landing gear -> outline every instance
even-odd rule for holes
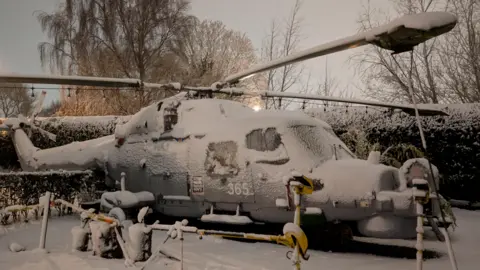
[[[112,217],[116,219],[120,222],[121,228],[128,231],[129,227],[137,223],[137,219],[138,209],[134,208],[135,209],[123,209],[118,207],[114,207],[108,212],[108,216]]]
[[[306,233],[309,240],[309,244],[311,248],[329,251],[344,251],[349,245],[353,239],[353,232],[351,228],[348,224],[342,223],[330,223],[330,222],[321,227],[310,227],[306,229]]]

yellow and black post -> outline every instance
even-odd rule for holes
[[[294,203],[295,207],[294,220],[294,224],[300,229],[301,223],[301,207],[302,195],[313,194],[313,181],[310,179],[302,175],[303,176],[296,176],[289,182],[290,186],[294,189]],[[300,241],[297,239],[295,243],[294,253],[292,257],[292,261],[294,264],[294,269],[299,270],[301,261],[300,262],[300,257],[303,257],[305,259],[309,259],[301,252],[300,245]]]

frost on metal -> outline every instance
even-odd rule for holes
[[[221,223],[232,224],[241,225],[252,224],[253,222],[250,218],[246,216],[234,215],[222,215],[212,214],[202,215],[201,220],[203,222],[208,222]]]
[[[227,141],[223,142],[211,143],[208,145],[206,158],[205,163],[205,169],[208,175],[213,177],[238,175],[239,169],[236,159],[237,160],[238,147],[235,141]]]
[[[368,41],[374,40],[376,36],[377,36],[383,33],[391,33],[399,28],[403,26],[407,28],[416,29],[427,31],[450,24],[455,23],[457,20],[456,16],[450,13],[444,12],[427,12],[423,13],[418,13],[405,15],[394,20],[382,26],[372,29],[372,31],[367,32],[366,39]]]

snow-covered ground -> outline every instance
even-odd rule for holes
[[[0,230],[0,269],[25,270],[29,269],[38,270],[63,270],[124,269],[123,260],[109,260],[91,256],[90,252],[71,252],[71,228],[79,223],[79,219],[73,216],[61,217],[54,216],[50,219],[46,245],[50,252],[48,255],[32,252],[37,246],[39,241],[40,221],[35,221],[28,224],[20,224],[9,228]],[[184,269],[193,270],[207,269],[212,270],[269,269],[273,270],[292,269],[290,261],[286,259],[285,255],[289,248],[269,243],[248,243],[211,237],[206,237],[200,240],[194,235],[187,235],[184,244]],[[335,253],[310,250],[310,259],[302,264],[302,269],[357,270],[398,270],[415,269],[415,257],[414,241],[396,241],[359,238],[355,246],[350,253]],[[458,263],[459,269],[464,270],[472,270],[477,269],[480,262],[480,250],[478,246],[480,242],[480,212],[455,209],[459,226],[451,235]],[[428,231],[425,256],[434,257],[426,260],[424,268],[434,270],[451,269],[445,245],[433,240],[432,232]],[[144,269],[179,269],[179,263],[162,257]],[[180,258],[180,240],[169,240],[165,245],[163,251]],[[8,247],[13,241],[26,246],[27,251],[16,253],[9,252]],[[156,231],[153,237],[153,251],[165,238],[166,232]],[[139,268],[144,263],[136,263]]]

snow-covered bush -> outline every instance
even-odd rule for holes
[[[353,127],[348,129],[343,133],[339,135],[340,139],[349,147],[352,152],[354,152],[357,157],[361,159],[367,159],[371,151],[376,151],[380,149],[380,145],[371,143],[367,139],[367,134],[361,129],[355,128]]]
[[[28,172],[0,173],[0,204],[0,208],[10,205],[31,205],[38,204],[39,196],[49,190],[55,197],[69,201],[73,201],[76,196],[83,196],[87,194],[92,197],[89,199],[95,199],[96,191],[105,189],[103,176],[91,171],[79,171],[69,172],[54,171],[50,172]]]
[[[411,144],[401,143],[400,144],[394,145],[389,147],[382,153],[381,158],[383,164],[399,168],[403,165],[405,161],[416,158],[420,158],[424,157],[424,153],[417,147]]]

